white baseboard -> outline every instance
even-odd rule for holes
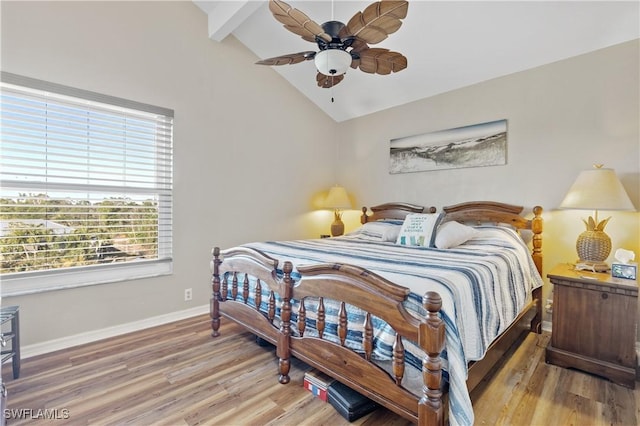
[[[75,346],[92,342],[111,337],[160,325],[204,314],[209,312],[209,304],[174,312],[119,325],[65,337],[21,347],[21,358],[23,359]]]

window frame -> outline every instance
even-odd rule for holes
[[[13,296],[56,290],[125,281],[169,275],[173,273],[173,218],[173,110],[49,82],[2,71],[0,75],[0,82],[33,90],[43,91],[74,98],[164,116],[170,122],[168,173],[163,178],[169,177],[168,191],[155,188],[150,190],[158,196],[158,223],[168,223],[168,230],[163,226],[158,228],[158,255],[162,258],[129,262],[120,262],[98,265],[80,266],[56,269],[10,273],[1,275],[0,297]]]

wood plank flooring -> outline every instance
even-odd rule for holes
[[[315,398],[302,387],[305,365],[293,359],[290,384],[277,384],[277,361],[274,348],[257,346],[252,335],[245,333],[235,324],[223,319],[220,338],[212,339],[207,314],[189,319],[57,352],[23,360],[21,375],[18,380],[12,380],[10,363],[3,366],[2,375],[8,391],[7,410],[4,414],[8,425],[19,425],[36,424],[109,425],[344,425],[349,424],[330,405]],[[550,365],[544,364],[544,352],[549,336],[529,334],[520,347],[472,394],[477,425],[637,425],[640,419],[640,391],[627,389],[591,375]],[[410,423],[385,409],[381,408],[352,423],[358,425],[406,425]]]

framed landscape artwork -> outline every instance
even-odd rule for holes
[[[390,170],[391,174],[447,169],[501,165],[506,164],[507,139],[507,119],[489,122],[395,139],[390,140]]]

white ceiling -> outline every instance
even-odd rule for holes
[[[399,30],[380,43],[370,47],[382,47],[404,54],[408,60],[408,69],[389,75],[366,74],[358,69],[349,69],[343,81],[332,89],[318,88],[315,80],[316,72],[313,60],[297,64],[270,67],[248,63],[247,66],[264,67],[266,72],[277,71],[295,87],[337,122],[343,121],[480,82],[585,53],[640,37],[640,1],[409,1],[408,14]],[[208,15],[210,37],[219,42],[231,33],[261,59],[309,50],[317,50],[317,46],[284,29],[269,11],[267,1],[192,1]],[[332,19],[332,1],[287,0],[288,4],[302,11],[318,24]],[[363,9],[373,1],[337,1],[333,2],[333,19],[346,22],[357,12]]]

